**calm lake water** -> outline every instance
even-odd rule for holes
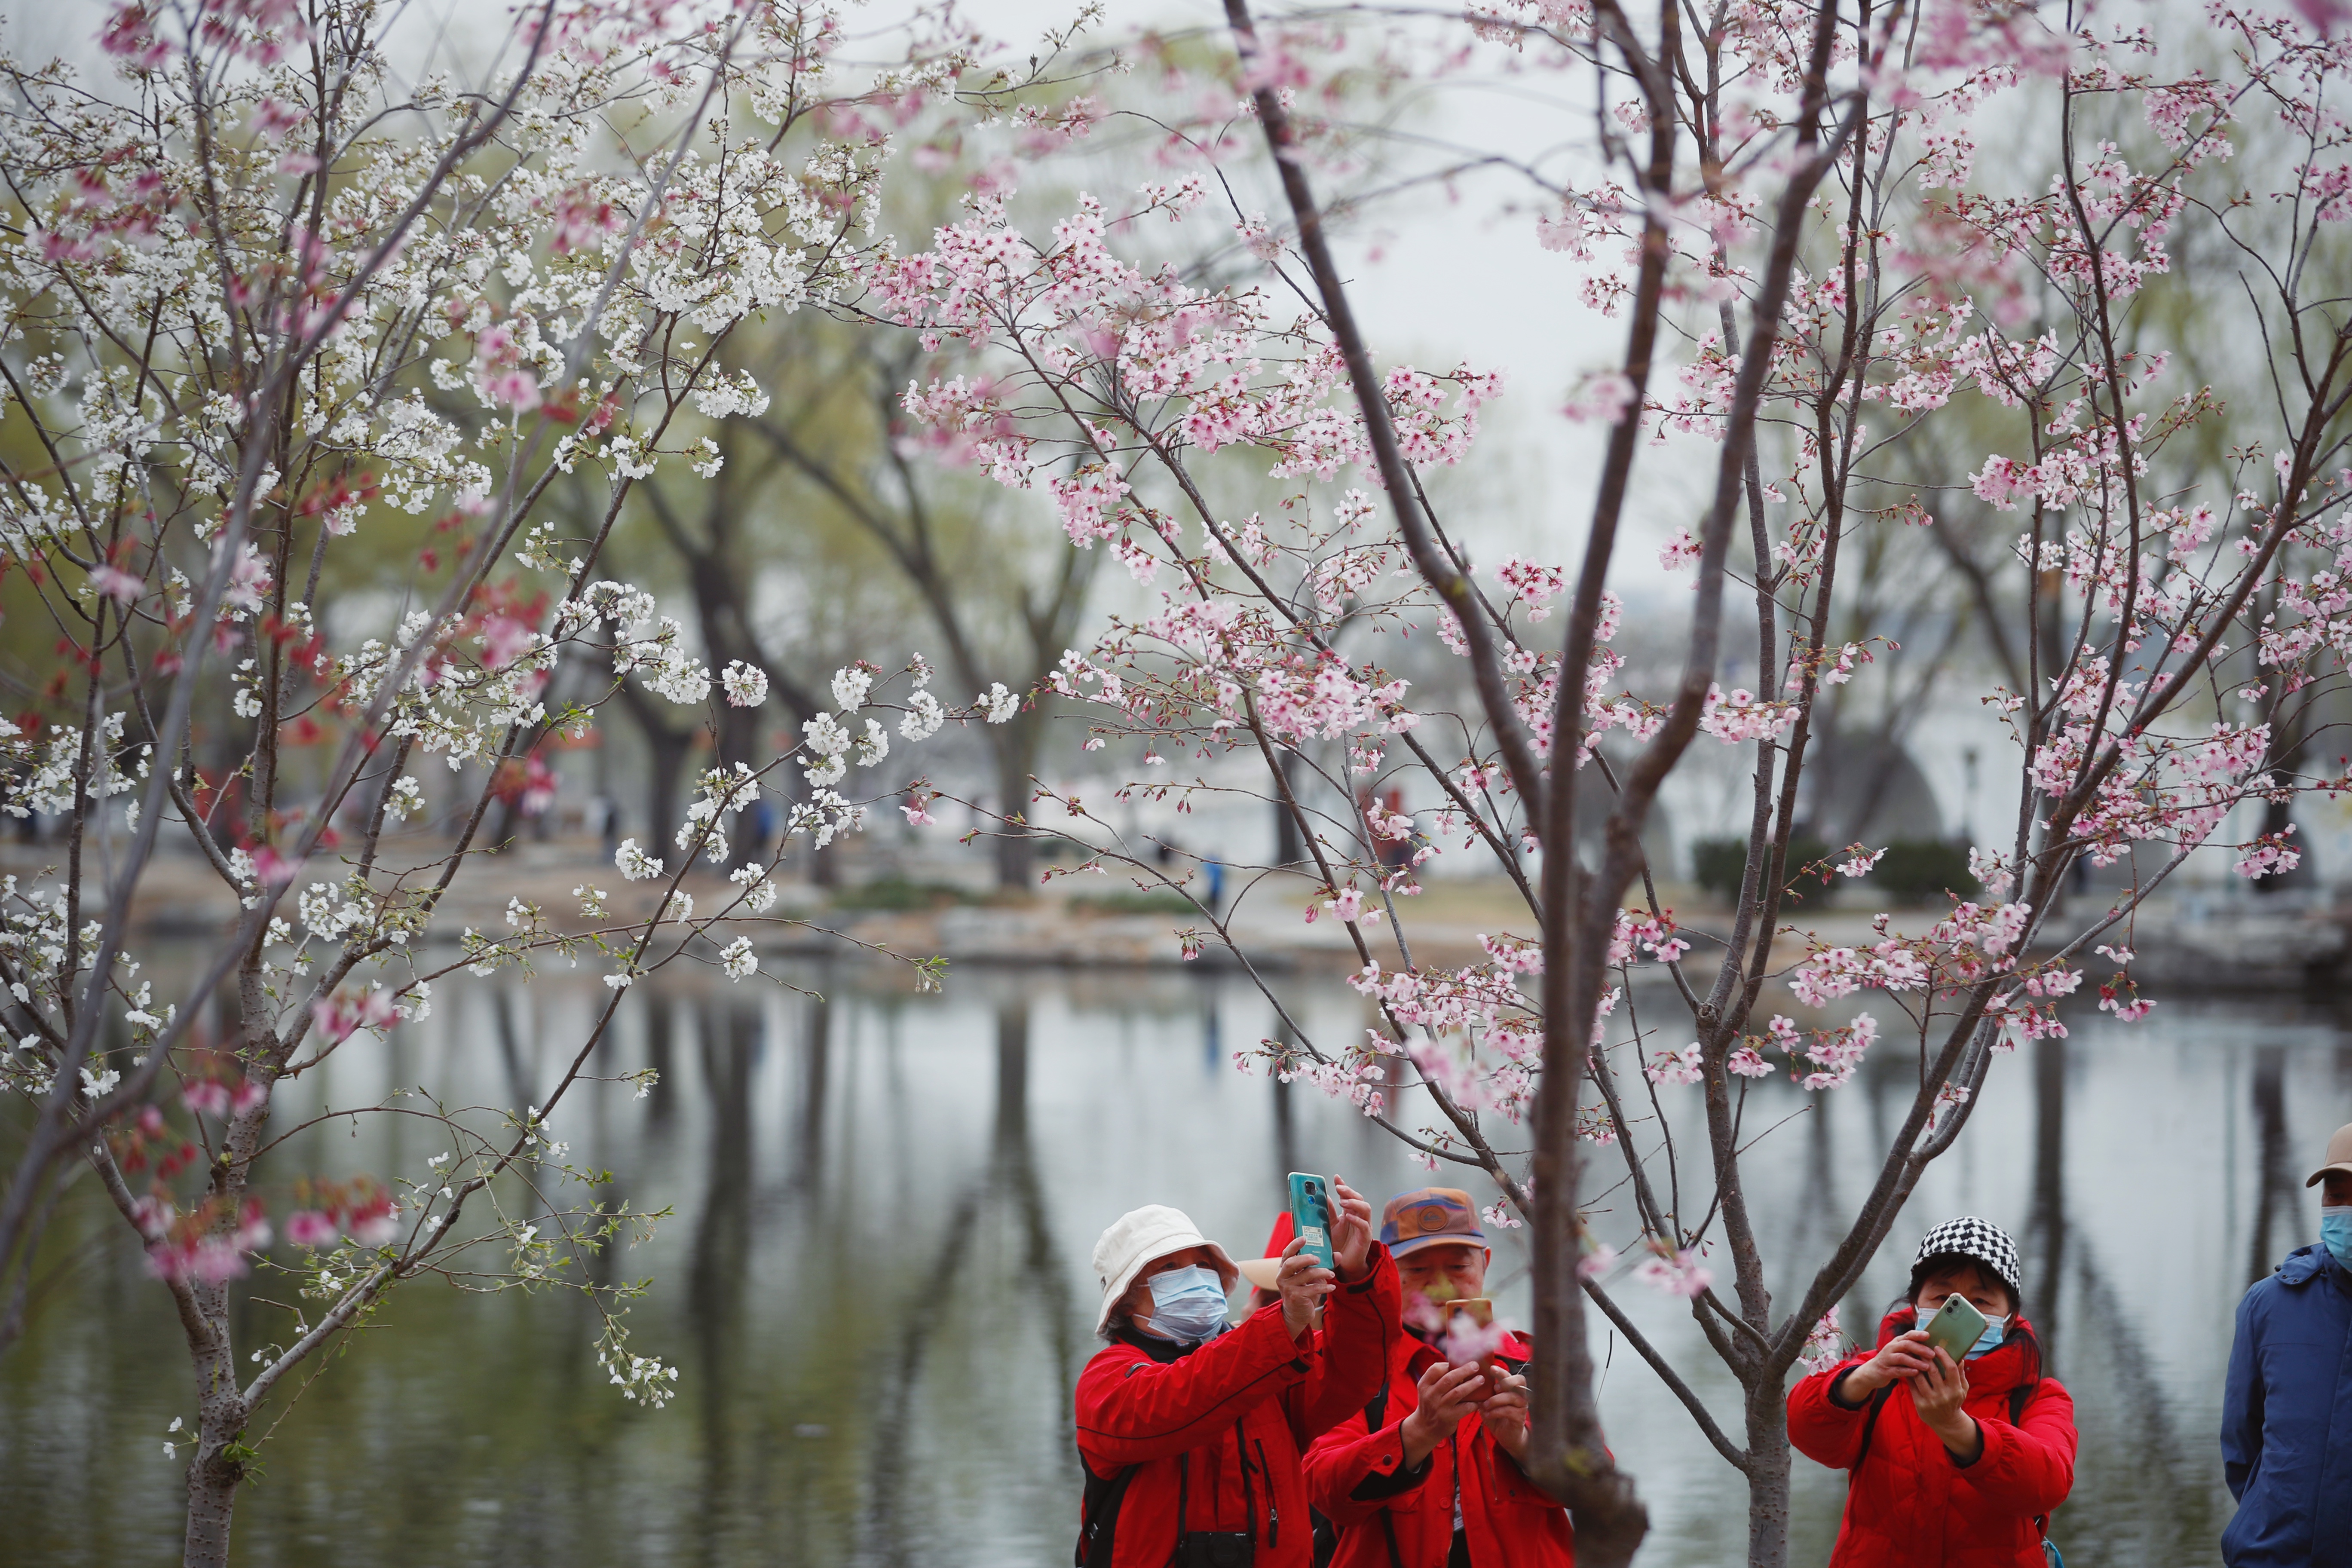
[[[642,1103],[623,1085],[584,1085],[555,1120],[577,1162],[611,1168],[637,1205],[676,1209],[653,1242],[617,1258],[617,1276],[656,1280],[632,1317],[636,1347],[682,1369],[677,1398],[656,1413],[624,1404],[594,1365],[592,1317],[563,1295],[476,1297],[428,1280],[404,1288],[358,1344],[285,1410],[237,1512],[240,1563],[343,1568],[1055,1564],[1067,1562],[1078,1485],[1066,1425],[1072,1380],[1092,1349],[1091,1242],[1118,1213],[1149,1200],[1179,1204],[1234,1251],[1258,1250],[1291,1169],[1336,1170],[1379,1198],[1431,1179],[1381,1132],[1314,1091],[1236,1074],[1229,1056],[1271,1030],[1265,1005],[1235,981],[1187,974],[958,973],[945,996],[911,997],[883,974],[798,971],[825,1000],[743,988],[633,990],[601,1070],[658,1067],[663,1085]],[[2082,1415],[2078,1483],[2054,1530],[2074,1568],[2210,1563],[2230,1506],[2213,1442],[2234,1301],[2253,1272],[2316,1233],[2316,1202],[2298,1183],[2331,1128],[2352,1118],[2352,1016],[2288,998],[2173,999],[2129,1028],[2084,1011],[2072,1037],[2003,1060],[1960,1147],[1931,1173],[1846,1318],[1866,1334],[1927,1225],[1968,1211],[2008,1224],[2027,1251],[2028,1302]],[[76,1191],[52,1256],[62,1267],[26,1342],[0,1369],[0,1564],[135,1564],[176,1562],[181,1469],[163,1453],[166,1426],[194,1405],[173,1316],[93,1190]],[[473,1104],[538,1103],[601,988],[564,976],[520,988],[445,985],[435,1015],[280,1100],[286,1126],[308,1105],[367,1102],[407,1083],[455,1084]],[[1780,1127],[1753,1154],[1751,1182],[1770,1255],[1812,1268],[1904,1103],[1903,1063],[1887,1048],[1854,1084]],[[1615,1451],[1638,1477],[1657,1524],[1645,1563],[1735,1563],[1744,1542],[1744,1492],[1668,1394],[1620,1347],[1601,1393]],[[393,1116],[313,1129],[280,1149],[273,1176],[419,1173],[449,1140],[425,1121]],[[1621,1290],[1731,1424],[1734,1391],[1676,1304],[1625,1285]],[[1799,1460],[1796,1562],[1826,1560],[1843,1478]],[[1309,1026],[1334,1037],[1358,1026],[1359,999],[1336,983],[1305,987]],[[1774,1082],[1748,1110],[1752,1128],[1801,1110],[1810,1097]],[[1498,1254],[1505,1316],[1525,1321],[1517,1248]],[[241,1349],[283,1320],[247,1300]]]

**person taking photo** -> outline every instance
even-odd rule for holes
[[[1407,1332],[1391,1342],[1384,1389],[1316,1441],[1306,1460],[1309,1496],[1337,1531],[1332,1568],[1566,1568],[1573,1563],[1572,1536],[1566,1509],[1533,1485],[1519,1466],[1528,1440],[1524,1341],[1450,1305],[1484,1300],[1491,1251],[1468,1194],[1456,1189],[1426,1188],[1397,1195],[1385,1207],[1381,1237],[1394,1257],[1405,1295]]]
[[[1087,1477],[1076,1562],[1080,1568],[1309,1568],[1314,1545],[1301,1459],[1314,1438],[1369,1399],[1380,1384],[1389,1342],[1401,1332],[1399,1279],[1387,1249],[1372,1239],[1370,1204],[1335,1175],[1331,1236],[1336,1274],[1291,1241],[1276,1275],[1276,1300],[1231,1326],[1225,1300],[1240,1276],[1232,1259],[1176,1209],[1152,1205],[1121,1216],[1098,1239],[1092,1260],[1103,1291],[1097,1330],[1108,1342],[1082,1371],[1076,1392],[1076,1439]]]
[[[2071,1490],[2077,1437],[2071,1398],[2056,1379],[2043,1375],[2041,1344],[2022,1312],[2018,1249],[2004,1230],[1984,1220],[1963,1216],[1931,1229],[1916,1254],[1909,1289],[1880,1324],[1875,1349],[1802,1379],[1789,1395],[1789,1431],[1793,1447],[1822,1465],[1850,1471],[1849,1491],[1830,1568],[2042,1568],[2053,1559],[2046,1545],[2048,1518]],[[1958,1361],[1929,1341],[1923,1325],[1956,1293],[1982,1315],[1986,1326]]]

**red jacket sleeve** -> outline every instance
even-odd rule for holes
[[[1869,1414],[1867,1405],[1849,1410],[1830,1398],[1830,1388],[1841,1375],[1869,1359],[1868,1354],[1853,1357],[1836,1366],[1800,1380],[1788,1398],[1788,1431],[1792,1446],[1809,1458],[1830,1468],[1849,1469],[1855,1462]]]
[[[1981,1454],[1965,1471],[1971,1488],[1989,1502],[2027,1517],[2048,1514],[2063,1502],[2071,1490],[2077,1436],[2071,1397],[2055,1379],[2043,1378],[2014,1426],[2002,1414],[1976,1415],[1985,1443]]]
[[[1159,1363],[1133,1345],[1115,1344],[1096,1354],[1081,1373],[1076,1394],[1076,1436],[1082,1454],[1100,1470],[1180,1454],[1201,1445],[1256,1405],[1308,1377],[1319,1360],[1309,1335],[1292,1341],[1277,1309],[1261,1311],[1223,1335],[1175,1362]]]
[[[1485,1452],[1485,1460],[1489,1471],[1489,1496],[1499,1501],[1548,1507],[1565,1511],[1566,1506],[1544,1491],[1528,1478],[1517,1460],[1490,1436],[1477,1447]]]
[[[1309,1503],[1342,1529],[1374,1516],[1387,1505],[1387,1499],[1407,1491],[1426,1479],[1429,1469],[1426,1461],[1417,1472],[1405,1468],[1401,1428],[1406,1411],[1393,1411],[1384,1426],[1376,1431],[1367,1430],[1366,1414],[1361,1408],[1315,1440],[1304,1461]]]
[[[1360,1413],[1381,1388],[1387,1376],[1390,1347],[1402,1334],[1401,1280],[1386,1246],[1373,1242],[1366,1276],[1356,1283],[1341,1283],[1326,1300],[1320,1364],[1290,1396],[1294,1433],[1303,1451],[1319,1436]],[[1278,1306],[1263,1310],[1278,1313]]]

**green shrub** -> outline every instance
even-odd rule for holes
[[[856,887],[835,890],[830,901],[835,909],[893,911],[908,911],[937,909],[973,901],[973,896],[962,889],[948,884],[914,882],[901,876],[890,876]]]
[[[1979,890],[1979,884],[1969,872],[1968,849],[1959,844],[1936,839],[1907,839],[1890,842],[1878,864],[1864,880],[1868,888],[1888,899],[1902,902],[1925,902],[1937,900],[1948,892],[1971,898]]]
[[[1736,900],[1746,875],[1747,839],[1722,837],[1696,840],[1692,848],[1694,879],[1703,889],[1727,900]],[[1786,862],[1790,880],[1795,880],[1798,869],[1822,858],[1828,853],[1826,846],[1811,837],[1791,839]]]
[[[1071,910],[1110,915],[1191,915],[1198,913],[1195,905],[1181,894],[1167,890],[1149,891],[1139,890],[1073,896],[1067,902]]]

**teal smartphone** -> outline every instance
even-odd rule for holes
[[[1944,1305],[1925,1325],[1928,1344],[1944,1349],[1956,1364],[1960,1363],[1983,1333],[1988,1322],[1984,1315],[1961,1297],[1956,1294],[1948,1297]]]
[[[1335,1268],[1335,1255],[1331,1239],[1331,1208],[1328,1183],[1319,1175],[1292,1173],[1288,1175],[1290,1207],[1296,1235],[1302,1240],[1301,1253],[1313,1256],[1327,1268]]]

